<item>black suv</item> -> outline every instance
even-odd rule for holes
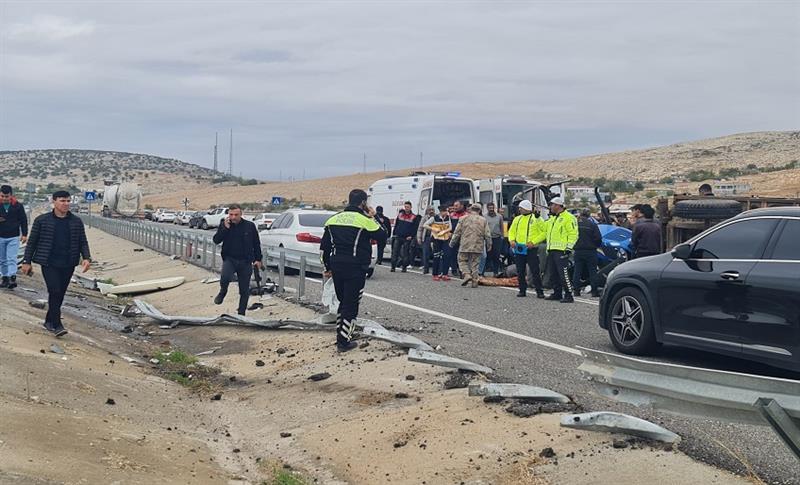
[[[652,352],[662,343],[712,351],[800,372],[800,206],[750,210],[719,224],[678,246],[669,253],[625,262],[611,273],[600,303],[599,322],[601,327],[608,330],[613,345],[623,353],[640,355]]]

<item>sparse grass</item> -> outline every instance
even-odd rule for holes
[[[158,373],[167,379],[178,383],[183,386],[199,392],[212,391],[215,387],[214,381],[220,373],[219,369],[205,365],[198,365],[198,357],[179,349],[173,349],[167,352],[163,351],[157,352],[152,356],[160,362],[157,365]]]
[[[111,278],[105,278],[107,279],[98,280],[99,283],[102,283],[116,286],[118,284]]]
[[[270,481],[264,481],[262,485],[307,485],[309,482],[295,472],[290,470],[275,468],[273,476]]]

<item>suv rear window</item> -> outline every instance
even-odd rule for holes
[[[324,227],[326,222],[333,214],[299,214],[299,222],[301,226],[308,227]]]
[[[754,219],[734,223],[713,232],[696,242],[692,252],[692,259],[760,259],[763,254],[764,248],[778,221],[774,219]]]

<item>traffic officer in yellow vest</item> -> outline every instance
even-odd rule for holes
[[[386,232],[375,218],[376,212],[367,205],[367,194],[364,190],[356,189],[350,192],[348,206],[342,211],[329,218],[325,225],[324,233],[320,247],[322,260],[325,270],[324,276],[333,278],[336,294],[340,303],[337,314],[337,350],[342,353],[351,350],[358,345],[352,341],[361,300],[372,255],[372,240],[383,244],[387,238]]]
[[[546,240],[545,223],[538,215],[533,213],[531,200],[524,200],[519,203],[518,214],[513,220],[508,233],[509,242],[514,254],[518,277],[518,297],[525,297],[527,289],[526,267],[530,270],[537,298],[544,298],[540,269],[540,264],[537,246]]]
[[[568,273],[569,257],[578,238],[578,227],[576,218],[565,209],[563,197],[556,197],[550,200],[550,216],[546,222],[547,258],[547,264],[551,270],[551,285],[553,289],[553,293],[545,299],[550,300],[558,300],[563,303],[574,303],[571,278]]]

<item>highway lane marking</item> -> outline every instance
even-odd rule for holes
[[[594,306],[599,306],[599,301],[587,300],[576,296],[575,301]],[[407,272],[425,276],[429,276],[420,271],[416,270],[409,269]],[[492,287],[497,288],[503,289],[509,291],[517,292],[518,290],[514,288],[506,287]],[[376,265],[376,267],[383,267],[384,269],[388,269],[381,265]],[[461,280],[460,278],[452,277],[457,280]]]
[[[364,292],[364,296],[380,301],[409,309],[415,311],[450,320],[492,332],[521,340],[578,356],[582,353],[577,349],[510,331],[436,311],[368,293]],[[307,280],[322,284],[322,280],[307,277]]]

